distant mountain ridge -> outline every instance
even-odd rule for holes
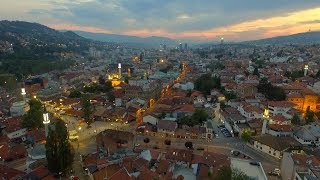
[[[319,44],[320,42],[320,31],[316,31],[312,32],[313,31],[309,32],[295,34],[284,36],[280,36],[269,38],[257,40],[241,42],[244,43],[255,44],[260,45],[265,44],[269,45],[278,44]]]
[[[177,41],[169,38],[163,37],[152,36],[144,38],[143,37],[124,35],[115,34],[95,33],[80,31],[75,31],[75,33],[83,37],[99,41],[108,42],[113,42],[122,44],[128,46],[147,48],[149,47],[158,48],[161,44],[165,44],[168,46],[176,46],[178,45]]]

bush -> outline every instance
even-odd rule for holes
[[[189,141],[188,140],[185,144],[185,147],[189,149],[193,149],[193,143]]]
[[[171,140],[166,140],[165,139],[164,144],[169,146],[170,144],[171,146]]]
[[[144,143],[149,143],[150,141],[150,139],[149,138],[145,138],[144,141]]]

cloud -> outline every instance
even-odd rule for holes
[[[176,38],[213,39],[223,36],[229,39],[235,40],[257,38],[262,38],[276,33],[281,34],[280,29],[284,29],[289,33],[303,30],[303,25],[309,26],[313,29],[317,29],[320,18],[318,13],[313,10],[320,6],[320,0],[307,1],[295,0],[279,0],[275,1],[263,0],[243,0],[239,1],[231,0],[203,0],[195,2],[194,0],[41,0],[28,0],[28,2],[22,2],[19,0],[3,0],[4,2],[0,8],[0,17],[8,19],[16,19],[40,22],[54,28],[61,29],[80,30],[94,32],[104,32],[142,36],[150,36],[155,35]]]

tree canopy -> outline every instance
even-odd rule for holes
[[[91,115],[93,111],[93,108],[89,98],[87,95],[84,95],[81,100],[82,109],[83,113],[83,117],[87,124],[90,125],[92,122]]]
[[[195,89],[202,92],[203,94],[208,95],[209,95],[212,89],[217,88],[219,89],[221,86],[221,82],[220,78],[215,76],[213,77],[211,77],[211,74],[205,74],[196,79],[195,84]]]
[[[265,96],[268,100],[281,101],[286,99],[286,95],[284,90],[280,87],[276,86],[273,86],[266,78],[262,78],[264,79],[261,79],[258,86],[257,87],[259,92],[265,95]]]
[[[311,108],[309,106],[306,111],[305,118],[305,122],[308,124],[314,122],[314,115],[315,115],[313,111],[309,109]]]
[[[301,121],[298,115],[296,114],[295,113],[291,120],[291,123],[295,125],[300,125]]]
[[[243,172],[235,168],[234,168],[223,166],[218,172],[216,176],[214,176],[213,180],[249,180],[250,178]]]
[[[241,134],[241,138],[245,141],[247,142],[251,139],[252,135],[252,134],[250,130],[244,130]]]
[[[285,72],[285,76],[289,78],[294,81],[295,80],[298,78],[305,76],[304,75],[304,71],[302,70],[298,70],[294,71],[289,71]]]
[[[192,126],[199,125],[205,122],[209,116],[207,112],[205,110],[201,109],[196,109],[195,113],[191,116],[185,116],[179,119],[178,122],[180,126],[185,125],[192,127]]]
[[[51,172],[56,173],[62,172],[63,173],[67,172],[71,167],[73,161],[73,157],[72,148],[69,142],[67,128],[62,120],[57,120],[54,124],[50,125],[49,128],[48,135],[46,139],[46,156],[48,164],[48,168]]]
[[[35,99],[31,99],[28,103],[29,103],[30,109],[23,117],[22,126],[28,128],[28,129],[35,128],[39,128],[43,127],[43,114],[44,110],[42,105],[41,102]]]

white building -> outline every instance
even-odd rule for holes
[[[27,129],[25,128],[18,128],[14,129],[9,129],[11,130],[6,129],[5,132],[8,138],[11,139],[19,138],[26,135],[27,131]]]
[[[145,123],[149,123],[153,125],[157,125],[159,120],[159,119],[151,115],[148,115],[143,117],[143,122]]]
[[[316,123],[314,123],[307,125],[298,127],[294,129],[293,133],[293,137],[299,142],[303,145],[312,145],[319,146],[320,144],[320,124]]]
[[[18,101],[20,102],[14,102],[10,108],[10,112],[12,117],[23,116],[28,110],[29,112],[30,107],[29,104],[23,101]]]
[[[291,137],[277,137],[269,135],[261,135],[263,136],[254,137],[254,148],[257,150],[267,154],[276,158],[281,159],[283,155],[283,153],[291,148],[300,148],[301,144]]]

